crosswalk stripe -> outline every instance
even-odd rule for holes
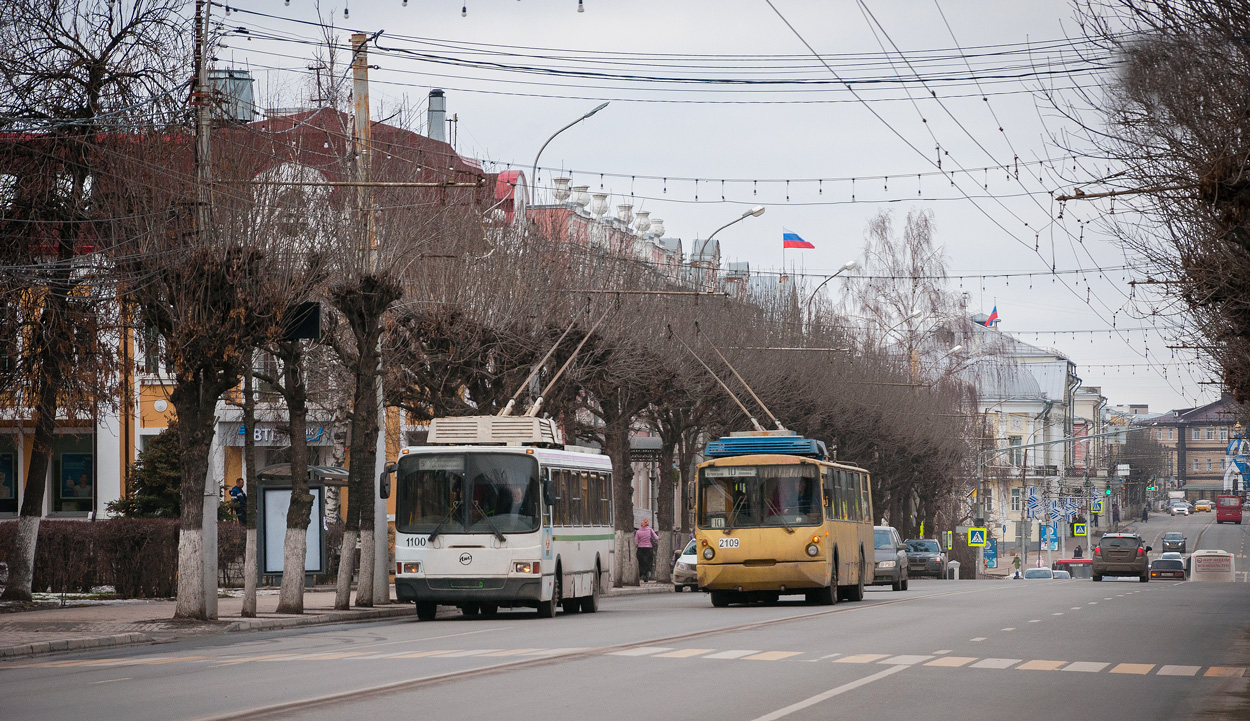
[[[1023,660],[1020,659],[986,658],[971,665],[972,668],[1001,669],[1007,669]]]
[[[1210,666],[1204,675],[1205,677],[1242,677],[1246,669],[1242,667],[1232,667]]]
[[[1121,663],[1110,669],[1110,673],[1119,674],[1146,675],[1155,667],[1155,664]]]
[[[1101,662],[1072,662],[1061,670],[1069,672],[1079,672],[1098,673],[1109,665],[1109,663]]]
[[[883,665],[912,665],[919,664],[934,658],[932,655],[899,655],[877,662]]]
[[[712,652],[716,649],[680,649],[665,653],[658,654],[654,657],[661,658],[689,658]]]
[[[729,650],[704,656],[703,658],[708,659],[737,659],[760,652],[760,650]]]
[[[833,663],[868,664],[886,658],[890,654],[857,654],[835,659]]]
[[[802,655],[802,652],[767,651],[744,657],[743,660],[774,661],[792,657]]]
[[[636,648],[628,649],[612,652],[608,655],[621,656],[629,656],[633,657],[649,655],[674,650],[670,647],[640,647]]]
[[[1165,665],[1160,667],[1156,675],[1159,676],[1194,676],[1202,668],[1199,666],[1173,665]]]
[[[925,663],[924,666],[945,667],[954,668],[963,666],[977,660],[975,657],[966,657],[944,656]]]
[[[1066,661],[1044,660],[1031,660],[1016,666],[1016,670],[1031,670],[1052,671],[1058,669],[1067,663]]]

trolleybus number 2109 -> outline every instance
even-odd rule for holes
[[[724,538],[718,539],[718,547],[723,549],[726,548],[740,548],[740,539],[735,537]]]

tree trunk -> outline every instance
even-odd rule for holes
[[[358,538],[358,529],[352,528],[349,521],[348,527],[344,530],[340,552],[335,601],[334,606],[335,610],[350,610],[351,583],[353,576],[355,557],[355,549]],[[360,521],[357,517],[357,526]]]
[[[253,384],[252,360],[250,356],[244,372],[244,446],[246,509],[245,563],[244,574],[244,595],[241,616],[251,618],[256,618],[258,574],[257,517],[259,487],[256,463],[255,436],[255,398]]]
[[[290,469],[291,493],[284,543],[284,567],[277,611],[281,613],[302,614],[305,583],[305,561],[307,550],[307,534],[312,514],[314,498],[309,490],[307,440],[307,400],[302,369],[302,354],[298,341],[283,344],[281,355],[284,363],[283,393],[287,402],[289,418],[288,424],[291,453]]]
[[[55,405],[49,407],[48,402],[54,403],[56,390],[51,383],[43,383],[43,399],[37,412],[31,457],[27,470],[24,495],[20,513],[15,551],[9,562],[9,578],[1,599],[30,601],[32,597],[32,582],[39,527],[42,514],[55,420]]]
[[[180,378],[171,395],[179,421],[180,435],[181,504],[177,596],[174,617],[208,620],[203,574],[206,552],[217,552],[204,547],[203,530],[208,458],[215,430],[216,416],[215,412],[216,400],[225,389],[202,381],[200,373],[189,373]]]
[[[659,465],[658,479],[659,484],[655,527],[660,537],[655,553],[655,580],[666,584],[671,582],[673,542],[676,529],[674,519],[675,494],[677,485],[673,466],[675,439],[665,437],[662,442]]]
[[[628,418],[617,418],[604,425],[604,439],[613,467],[613,491],[616,544],[614,576],[616,586],[639,585],[639,573],[634,544],[634,510],[632,481],[633,473],[629,458]]]

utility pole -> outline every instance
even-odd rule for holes
[[[209,36],[211,1],[197,0],[195,31],[195,83],[191,101],[196,107],[195,149],[194,158],[196,191],[196,210],[194,218],[194,231],[197,242],[206,246],[211,220],[210,196],[211,169],[209,108],[211,93],[208,83]],[[210,458],[204,492],[201,524],[202,586],[206,619],[218,619],[217,517],[218,495],[215,465]]]
[[[351,38],[353,53],[353,82],[355,167],[357,182],[361,183],[357,190],[357,202],[363,223],[362,242],[362,271],[369,275],[376,273],[378,250],[374,225],[373,193],[368,183],[371,179],[371,127],[369,111],[368,59],[365,33],[355,33]],[[389,551],[386,500],[381,498],[379,483],[386,464],[386,417],[383,393],[380,345],[379,339],[377,376],[377,396],[378,431],[373,482],[374,524],[374,604],[389,603]]]

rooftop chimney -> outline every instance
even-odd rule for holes
[[[428,123],[427,136],[431,139],[446,142],[446,101],[444,93],[441,89],[435,89],[430,91],[428,99]]]

